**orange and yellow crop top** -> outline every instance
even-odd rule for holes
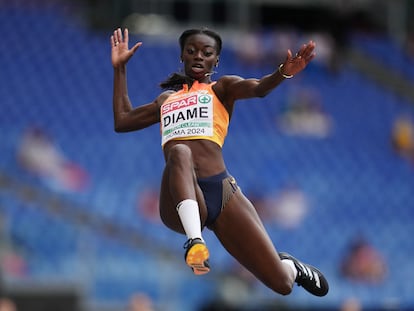
[[[184,85],[183,89],[169,96],[162,105],[160,111],[162,147],[170,140],[185,140],[204,139],[213,141],[222,147],[228,130],[229,120],[229,115],[227,110],[217,97],[211,87],[216,83],[206,84],[195,81],[189,90],[188,85]]]

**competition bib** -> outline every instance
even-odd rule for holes
[[[166,103],[161,106],[161,125],[162,145],[173,139],[197,136],[213,136],[213,97],[206,91],[200,91],[198,92],[193,92],[176,95],[172,95],[168,98]]]

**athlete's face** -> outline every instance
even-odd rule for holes
[[[206,82],[210,81],[210,76],[213,71],[213,69],[218,63],[218,56],[216,48],[216,41],[209,36],[202,34],[197,34],[195,35],[189,36],[185,42],[184,48],[181,55],[181,58],[184,63],[185,74],[201,82]]]

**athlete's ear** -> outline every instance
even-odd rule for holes
[[[218,67],[219,63],[219,58],[218,56],[216,62],[215,67]]]

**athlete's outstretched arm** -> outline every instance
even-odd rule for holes
[[[283,81],[287,78],[291,78],[298,73],[303,70],[314,57],[315,42],[311,41],[308,43],[303,45],[295,55],[292,55],[292,51],[288,49],[286,58],[283,64],[279,67],[271,74],[265,76],[259,79],[244,79],[240,77],[224,77],[222,83],[225,97],[233,101],[233,100],[257,97],[264,97],[275,88]]]
[[[113,93],[113,101],[114,127],[116,132],[125,132],[138,130],[159,122],[159,101],[162,97],[161,96],[154,101],[148,104],[133,108],[128,95],[127,80],[127,73],[126,64],[142,44],[141,42],[136,43],[130,50],[128,47],[129,38],[128,33],[128,29],[125,29],[123,34],[119,27],[113,34],[110,39],[111,43],[111,59],[114,70]]]

